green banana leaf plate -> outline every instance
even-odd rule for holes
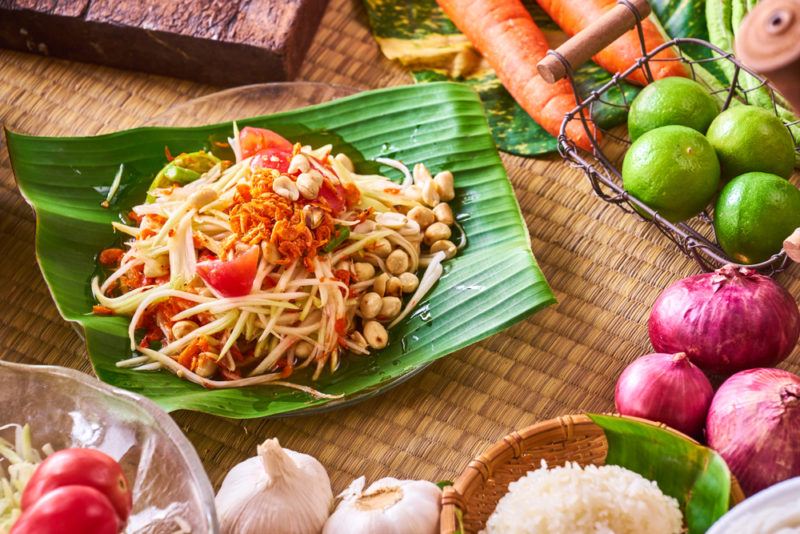
[[[740,500],[743,496],[737,482],[735,493],[732,493],[732,476],[724,460],[718,453],[687,438],[678,432],[641,419],[615,415],[593,414],[589,413],[588,417],[604,431],[609,446],[605,464],[622,466],[656,482],[661,491],[677,500],[682,511],[688,534],[703,534],[737,502],[730,499],[733,494]]]
[[[323,104],[271,115],[237,120],[240,127],[247,125],[271,128],[290,139],[317,146],[328,143],[351,157],[360,172],[379,171],[398,180],[400,173],[372,162],[377,157],[393,157],[409,163],[424,162],[433,170],[451,169],[456,177],[457,195],[454,206],[468,239],[467,247],[445,265],[445,274],[415,313],[392,330],[390,346],[367,357],[347,356],[336,373],[328,373],[312,384],[310,377],[297,372],[291,379],[331,395],[343,395],[337,400],[315,398],[298,391],[273,386],[209,390],[180,379],[166,371],[144,372],[115,367],[115,362],[132,356],[127,337],[128,318],[92,316],[91,278],[97,273],[97,252],[120,241],[110,223],[142,201],[155,174],[165,163],[165,146],[173,154],[213,147],[232,132],[231,122],[197,127],[146,127],[93,137],[49,138],[6,132],[13,169],[21,192],[35,210],[37,218],[36,250],[41,269],[62,317],[83,327],[92,366],[100,380],[149,397],[166,410],[188,409],[233,418],[249,418],[305,413],[346,405],[386,390],[435,360],[498,332],[556,301],[531,252],[529,236],[512,189],[496,149],[478,95],[464,84],[432,83],[365,92]],[[125,164],[120,189],[109,208],[100,207],[121,164]]]

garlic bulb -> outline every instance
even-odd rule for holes
[[[325,524],[323,534],[434,534],[439,532],[439,523],[441,490],[434,484],[428,481],[402,480],[387,478],[376,481],[364,492],[365,478],[360,476],[340,496],[342,501]]]
[[[237,465],[227,474],[216,497],[216,505],[222,533],[227,534],[319,534],[330,512],[333,498],[329,477],[324,467],[312,456],[281,448],[277,438],[267,440],[257,448],[258,455]]]

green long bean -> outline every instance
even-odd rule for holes
[[[710,41],[726,52],[733,52],[735,38],[747,13],[757,4],[759,0],[707,0],[706,5],[706,16]],[[738,75],[737,82],[743,91],[739,94],[750,104],[772,110],[776,110],[779,117],[786,122],[792,122],[798,120],[793,112],[780,99],[774,105],[771,89],[761,86],[760,80],[741,70]],[[728,80],[728,84],[733,83],[735,68],[733,63],[723,60],[720,65]],[[704,82],[708,84],[713,90],[724,89],[710,76],[702,76]],[[800,141],[800,125],[795,125],[790,127],[795,139]],[[731,105],[739,105],[738,101],[734,100]],[[724,91],[718,95],[724,97]],[[800,154],[797,161],[800,166]],[[704,71],[695,67],[696,71]]]
[[[732,26],[732,14],[733,10],[731,0],[707,0],[706,5],[706,19],[710,42],[727,52],[732,52],[734,36]],[[728,83],[731,83],[735,74],[735,66],[731,63],[727,61],[719,61],[719,65],[723,71],[727,79]]]

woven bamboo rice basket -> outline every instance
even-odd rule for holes
[[[482,454],[471,461],[454,483],[443,490],[440,527],[442,534],[456,534],[463,523],[463,534],[479,532],[495,509],[499,500],[507,491],[509,484],[527,473],[540,467],[541,460],[545,460],[551,466],[562,465],[567,461],[573,461],[583,465],[604,465],[607,452],[607,443],[603,431],[585,415],[568,415],[539,423],[519,431],[512,433],[490,447]],[[732,477],[730,502],[733,507],[745,498],[737,480]],[[659,425],[684,439],[696,442],[689,437],[664,425]],[[656,424],[642,419],[630,418],[650,424]]]

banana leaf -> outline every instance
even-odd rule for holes
[[[681,437],[673,431],[663,429],[655,425],[615,416],[592,414],[587,414],[593,422],[603,429],[608,443],[607,464],[622,466],[656,482],[662,492],[678,500],[689,534],[703,534],[715,522],[728,511],[731,487],[731,475],[726,463],[715,451]]]
[[[376,156],[393,157],[409,163],[423,161],[434,171],[450,169],[456,176],[457,197],[453,206],[468,238],[468,246],[445,265],[445,274],[414,314],[390,331],[390,346],[368,357],[348,355],[335,373],[326,373],[313,384],[308,375],[294,374],[292,380],[344,398],[335,401],[312,398],[304,393],[274,386],[208,390],[180,379],[166,371],[146,372],[117,368],[114,363],[131,356],[127,334],[128,318],[93,316],[90,280],[98,271],[96,255],[102,249],[120,242],[110,223],[144,199],[149,184],[165,163],[165,146],[173,154],[214,148],[215,142],[231,134],[231,123],[189,128],[156,127],[135,129],[96,137],[57,138],[35,137],[7,131],[8,149],[21,192],[34,208],[37,216],[36,248],[40,267],[61,315],[83,326],[91,362],[98,377],[109,384],[149,396],[166,410],[188,409],[235,418],[250,418],[311,411],[338,406],[377,393],[414,373],[431,362],[497,332],[555,301],[554,297],[531,252],[529,236],[511,186],[493,142],[478,96],[464,84],[434,83],[366,92],[314,107],[237,121],[240,126],[250,125],[270,128],[293,140],[316,146],[330,143],[353,158],[361,172],[378,170],[397,180],[401,173],[371,162]],[[120,165],[124,168],[120,190],[108,210],[100,206]]]
[[[514,100],[501,84],[493,71],[440,9],[435,0],[364,0],[372,31],[384,54],[390,59],[397,60],[409,69],[416,82],[452,80],[468,84],[478,92],[484,104],[495,141],[501,150],[517,155],[528,156],[550,153],[557,150],[556,139],[539,126]],[[609,128],[626,121],[626,110],[620,106],[634,98],[639,89],[623,82],[622,90],[612,89],[603,98],[612,104],[600,103],[592,109],[593,120],[602,128]],[[575,82],[582,96],[610,81],[610,75],[591,61],[575,71]],[[554,48],[567,37],[534,2],[526,0],[525,5]]]

